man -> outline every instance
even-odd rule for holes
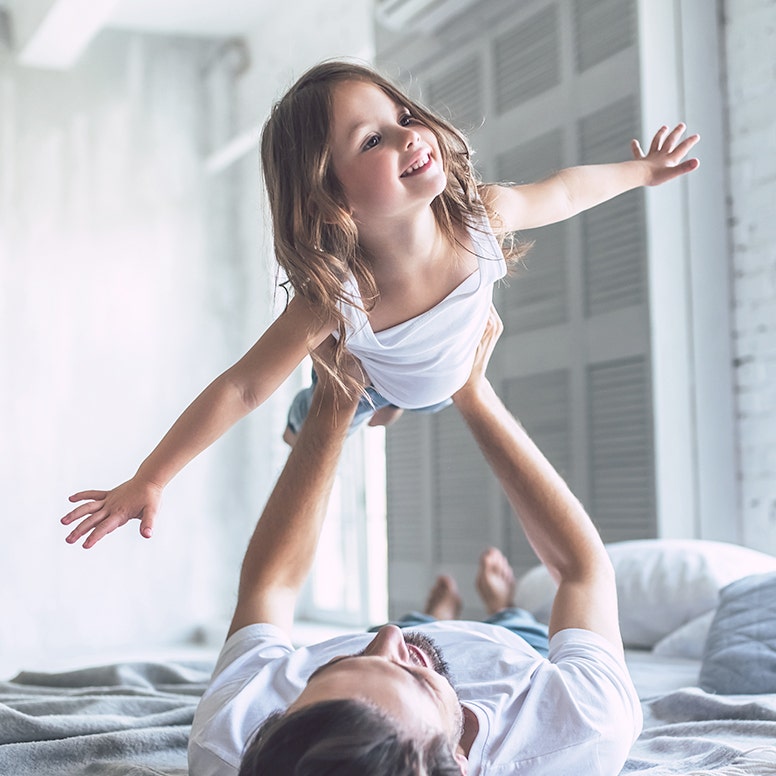
[[[338,398],[326,378],[318,384],[310,413],[250,542],[243,565],[235,614],[211,683],[196,712],[189,749],[190,776],[221,774],[314,774],[402,776],[413,774],[541,774],[578,776],[618,774],[641,727],[640,705],[624,664],[613,570],[598,534],[577,500],[498,398],[483,374],[502,325],[494,313],[481,343],[470,378],[453,399],[500,482],[531,545],[559,583],[549,625],[549,660],[503,625],[449,620],[420,624],[412,634],[390,624],[372,634],[354,634],[302,649],[292,649],[290,635],[297,595],[311,567],[337,463],[356,402]],[[479,589],[491,611],[511,604],[511,570],[502,555],[491,549],[481,558]],[[446,617],[456,615],[456,593],[451,581],[441,577],[429,601],[429,612]]]

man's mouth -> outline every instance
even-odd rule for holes
[[[400,177],[404,178],[424,171],[431,163],[431,156],[427,151],[416,161],[402,173]]]

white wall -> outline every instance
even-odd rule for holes
[[[110,487],[127,478],[191,396],[228,361],[224,330],[228,325],[213,297],[210,198],[200,165],[205,107],[199,73],[209,48],[201,43],[104,33],[72,72],[58,73],[18,68],[4,55],[0,75],[0,249],[2,253],[2,444],[0,455],[6,538],[0,547],[0,607],[5,619],[0,657],[3,674],[22,663],[34,664],[76,649],[139,642],[164,642],[184,637],[198,619],[214,610],[212,544],[208,535],[208,511],[215,456],[203,457],[170,488],[155,540],[141,541],[134,523],[89,552],[65,544],[66,529],[57,522],[68,508],[66,496],[80,489]]]
[[[304,70],[325,58],[350,56],[368,60],[373,56],[372,0],[332,0],[326,3],[307,0],[302,2],[266,5],[266,17],[256,29],[245,36],[248,67],[234,77],[233,123],[234,137],[253,136],[255,144],[227,170],[227,175],[234,175],[236,182],[232,193],[235,211],[239,214],[239,232],[235,247],[248,267],[242,291],[245,301],[242,327],[247,343],[257,338],[285,303],[285,293],[275,288],[276,267],[261,171],[258,144],[261,128],[273,105]],[[263,504],[287,454],[287,448],[281,439],[289,403],[298,388],[309,383],[309,364],[304,364],[268,402],[265,407],[241,423],[245,441],[242,466],[234,472],[234,496],[241,494],[243,501],[227,514],[230,528],[219,550],[219,556],[224,564],[223,595],[220,601],[221,616],[228,616],[237,582],[237,573],[247,538],[253,527],[259,506]],[[213,181],[220,182],[222,173],[214,176]]]
[[[733,282],[733,331],[742,515],[745,544],[776,554],[776,217],[776,99],[776,69],[773,64],[776,47],[776,5],[770,0],[726,0],[723,4],[726,42],[729,150],[729,205]]]
[[[67,495],[82,488],[111,487],[127,478],[192,397],[254,342],[272,317],[271,269],[260,209],[260,182],[256,153],[217,177],[204,174],[203,159],[239,130],[256,122],[297,71],[320,57],[368,52],[371,45],[371,4],[355,0],[326,5],[309,1],[269,15],[251,39],[251,67],[239,76],[230,69],[235,61],[211,42],[103,31],[71,72],[54,73],[18,68],[7,50],[0,49],[0,471],[6,536],[0,547],[0,610],[4,616],[0,650],[0,676],[25,668],[55,665],[80,653],[96,656],[130,646],[150,649],[187,639],[198,625],[229,616],[245,541],[286,453],[279,440],[287,398],[277,397],[195,461],[169,485],[153,541],[140,539],[136,521],[87,551],[66,544],[58,518],[68,510]]]

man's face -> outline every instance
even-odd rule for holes
[[[460,739],[463,729],[463,712],[456,693],[450,682],[446,666],[435,644],[422,634],[404,632],[395,626],[389,625],[380,629],[373,640],[361,653],[337,657],[317,669],[311,676],[305,689],[288,710],[295,711],[312,704],[329,700],[354,700],[367,703],[380,709],[396,721],[401,728],[415,737],[425,730],[430,735],[443,734],[454,750]]]

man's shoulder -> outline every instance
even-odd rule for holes
[[[494,769],[519,762],[526,773],[599,773],[601,763],[621,766],[628,748],[641,728],[641,711],[639,701],[626,668],[610,643],[593,632],[579,629],[568,629],[555,634],[550,643],[550,659],[541,658],[528,668],[511,672],[507,661],[491,666],[489,673],[502,673],[496,684],[465,687],[464,701],[478,709],[482,728],[488,731],[480,742],[482,759]],[[546,719],[552,719],[554,724],[547,728]]]

